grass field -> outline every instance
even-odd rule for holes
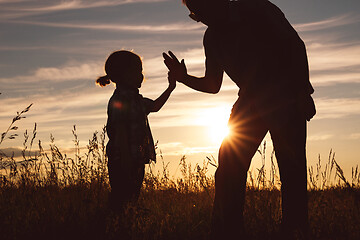
[[[181,177],[172,179],[164,162],[163,169],[155,172],[151,164],[147,169],[139,202],[128,206],[123,219],[108,209],[109,185],[107,171],[107,159],[105,155],[105,131],[95,133],[84,151],[79,145],[75,125],[73,130],[75,154],[71,157],[66,155],[57,147],[53,138],[49,150],[45,151],[39,140],[35,152],[36,125],[31,133],[25,133],[21,161],[0,151],[0,239],[158,239],[208,239],[209,235],[212,206],[214,195],[214,177],[207,172],[210,165],[217,165],[210,157],[203,164],[193,166],[183,157],[179,157]],[[309,218],[311,239],[360,239],[360,180],[358,168],[353,168],[351,181],[346,179],[340,166],[335,159],[335,154],[331,152],[325,162],[319,158],[318,165],[309,168]],[[273,165],[268,175],[263,167],[249,174],[245,210],[246,230],[250,239],[278,239],[281,217],[281,209],[279,185],[276,169]],[[18,137],[10,133],[16,129],[13,125],[29,110],[30,106],[16,116],[7,131],[3,133],[0,144],[7,139]],[[258,151],[265,158],[265,144]]]

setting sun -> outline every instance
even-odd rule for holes
[[[218,122],[217,122],[218,120],[216,119],[213,124],[214,125],[210,126],[209,133],[210,136],[212,141],[217,144],[221,144],[221,143],[225,137],[229,134],[229,130],[228,126],[223,124],[222,119]]]
[[[208,128],[208,134],[209,138],[214,144],[219,145],[220,145],[223,140],[229,133],[229,129],[227,124],[230,114],[230,112],[231,108],[227,106],[220,106],[222,107],[209,108],[202,111],[200,117],[199,115],[198,123]]]

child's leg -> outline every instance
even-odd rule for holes
[[[108,166],[109,178],[111,189],[110,197],[109,202],[112,209],[116,211],[122,211],[122,210],[130,200],[131,196],[131,187],[129,183],[131,182],[131,171],[129,171],[129,167],[125,167],[124,161],[116,156],[115,157],[110,154],[108,157],[109,161],[108,162]]]
[[[132,175],[133,176],[132,180],[132,184],[130,192],[131,192],[131,200],[133,201],[137,201],[139,197],[141,188],[142,186],[143,179],[144,179],[145,166],[142,162],[142,164],[135,164],[133,168]]]

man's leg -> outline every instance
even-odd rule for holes
[[[229,123],[237,126],[231,126],[232,130],[228,138],[224,140],[220,148],[218,157],[219,165],[215,175],[215,197],[213,209],[212,226],[212,239],[240,239],[244,231],[243,212],[244,208],[247,173],[251,160],[267,131],[264,122],[259,118],[254,117],[253,115],[243,113],[245,112],[233,114],[230,118]],[[239,119],[235,119],[237,115]]]
[[[271,127],[270,131],[272,138],[279,167],[280,173],[282,197],[282,225],[284,237],[286,239],[308,239],[308,210],[307,187],[306,145],[306,120],[299,115],[296,110],[296,106],[295,106],[282,114],[283,118],[279,119],[275,126]]]

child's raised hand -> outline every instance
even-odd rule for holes
[[[176,74],[175,76],[174,72],[169,71],[168,74],[168,79],[169,87],[173,89],[176,87]]]

